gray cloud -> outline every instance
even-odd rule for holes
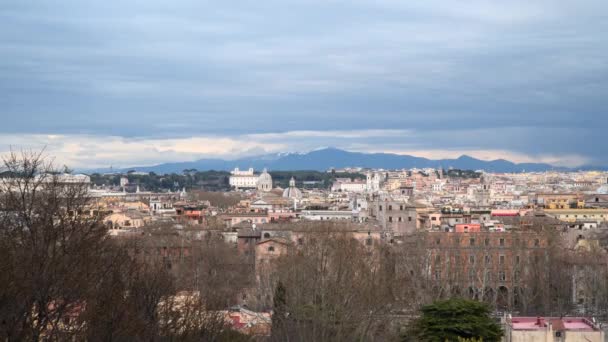
[[[333,131],[396,129],[416,132],[408,137],[381,136],[345,143],[318,136],[290,147],[312,148],[316,145],[375,146],[377,150],[410,147],[421,149],[502,150],[530,155],[553,154],[579,155],[594,162],[605,163],[608,144],[600,143],[607,128],[608,57],[608,4],[603,1],[472,1],[451,6],[439,1],[411,2],[387,1],[270,1],[259,2],[151,1],[111,2],[66,1],[6,2],[0,5],[0,102],[1,134],[80,134],[155,139],[218,135],[229,136],[302,130]]]

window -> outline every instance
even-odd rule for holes
[[[506,281],[506,273],[503,271],[499,271],[499,275],[498,273],[499,279],[501,281]]]
[[[435,240],[436,244],[436,245],[440,245],[441,241],[441,240],[442,239],[438,238]]]
[[[403,211],[404,209],[403,205],[400,205],[400,210]]]
[[[475,270],[471,269],[470,271],[469,269],[469,280],[471,281],[475,281],[476,275]]]
[[[379,205],[379,211],[382,211],[383,209],[382,205]]]
[[[540,241],[539,239],[535,239],[534,241],[534,245],[535,247],[539,247],[540,245]]]
[[[408,217],[408,221],[411,222],[412,221],[412,217]]]
[[[485,259],[485,264],[490,264],[491,260],[491,257],[489,255],[485,255],[484,261]]]
[[[485,238],[484,243],[485,246],[489,246],[490,244],[490,240],[489,238]]]
[[[469,244],[471,245],[469,246],[475,246],[475,238],[470,238]]]
[[[474,255],[470,255],[469,258],[469,263],[471,264],[475,264],[475,257]]]
[[[440,280],[441,274],[440,270],[436,270],[435,273],[434,278],[435,276],[435,280]]]
[[[393,222],[392,216],[389,216],[389,222]]]
[[[402,222],[402,217],[398,217],[398,222]]]
[[[500,255],[499,258],[499,263],[500,265],[504,265],[505,263],[505,257],[504,255]]]
[[[505,240],[504,238],[500,238],[499,241],[499,245],[502,247],[506,246],[505,245]]]
[[[392,211],[392,205],[389,205],[388,208],[389,211]]]
[[[520,279],[520,271],[518,270],[517,269],[514,273],[514,277],[513,277],[515,281],[519,281]]]
[[[274,252],[275,250],[274,246],[269,246],[268,249],[269,252]]]
[[[520,256],[518,255],[517,254],[515,262],[516,264],[520,264]]]
[[[270,234],[267,232],[265,233],[264,234],[264,238],[270,238]]]

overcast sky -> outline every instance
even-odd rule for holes
[[[435,158],[456,157],[464,153],[484,159],[506,158],[515,161],[541,161],[570,166],[585,164],[608,165],[608,0],[542,1],[335,1],[327,0],[201,1],[43,1],[11,0],[0,2],[0,152],[15,148],[47,146],[47,153],[72,167],[125,166],[213,157],[232,158],[269,152],[306,151],[328,145],[358,151],[383,151]]]

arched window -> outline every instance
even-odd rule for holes
[[[265,233],[264,234],[264,238],[270,238],[270,234],[267,232]]]

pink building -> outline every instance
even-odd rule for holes
[[[553,342],[577,342],[581,341],[592,342],[604,342],[604,332],[600,328],[592,319],[583,317],[507,317],[505,321],[505,342],[528,342],[532,341]]]

